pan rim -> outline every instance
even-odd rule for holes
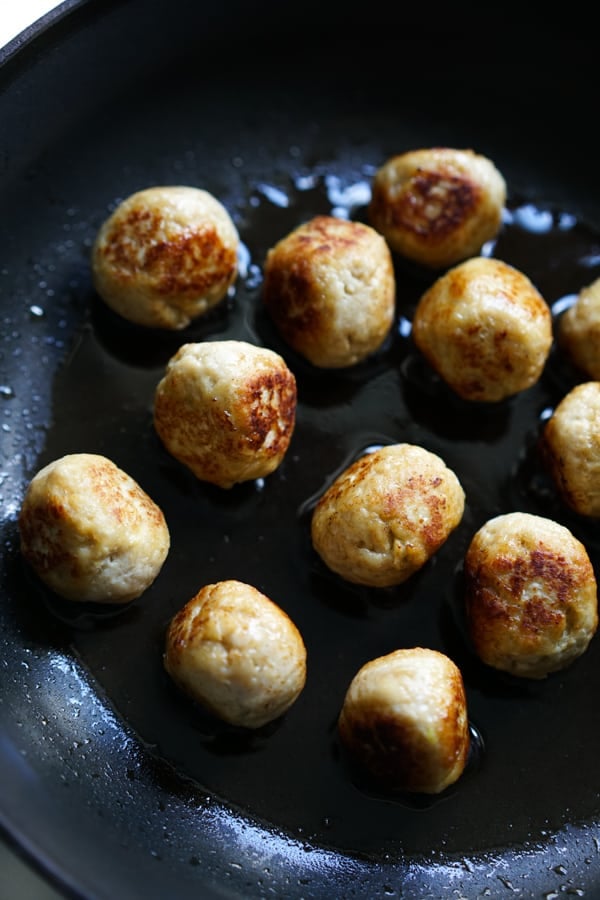
[[[21,52],[32,47],[38,38],[46,37],[57,23],[65,23],[68,31],[70,13],[79,9],[100,6],[92,0],[66,0],[62,4],[29,29],[0,53],[0,70],[7,63],[19,61]],[[41,851],[40,846],[35,847],[25,833],[15,833],[4,812],[0,809],[0,823],[2,828],[21,848],[32,861],[39,865],[49,877],[67,891],[77,892],[80,888],[69,875],[66,869],[57,868],[55,861]],[[478,884],[483,888],[489,885],[489,873],[499,868],[510,870],[509,856],[504,851],[498,857],[484,853],[480,860],[475,856],[471,862],[476,872],[462,872],[461,876],[469,879],[470,886]],[[568,839],[581,857],[592,855],[592,836],[586,825],[579,827],[573,826],[566,829]],[[555,836],[551,836],[546,845],[531,851],[540,867],[547,870],[546,874],[559,864],[555,861],[561,857],[553,856],[556,846]],[[286,836],[275,836],[277,840],[281,837],[284,846],[294,846],[300,856],[306,856],[306,844]],[[389,873],[406,878],[408,885],[413,879],[418,879],[418,865],[408,875],[403,865],[396,871],[392,865]],[[440,855],[439,864],[445,875],[456,873],[455,865],[457,861],[450,858],[444,862]],[[326,852],[322,855],[312,847],[310,855],[316,873],[322,867]],[[514,848],[514,860],[522,861],[528,853],[522,848]],[[541,890],[542,880],[536,885],[528,872],[528,887]],[[357,862],[358,869],[364,867],[363,872],[370,870],[369,864],[360,858]],[[556,872],[557,885],[563,876]],[[542,888],[548,892],[547,880]],[[590,865],[590,886],[592,876]]]

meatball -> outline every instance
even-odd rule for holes
[[[600,517],[600,382],[592,381],[575,386],[559,403],[544,428],[541,440],[542,456],[560,494],[568,506],[583,516]]]
[[[300,632],[285,612],[269,598],[252,586],[236,580],[226,580],[205,586],[172,618],[167,631],[164,658],[165,669],[181,690],[216,717],[232,725],[256,729],[281,716],[292,706],[304,688],[306,677],[306,650]]]
[[[430,649],[417,647],[409,649],[400,649],[367,662],[353,678],[345,696],[338,722],[338,734],[349,756],[376,784],[391,791],[419,792],[436,795],[458,780],[465,768],[469,755],[470,737],[465,690],[461,673],[455,663],[443,653]]]
[[[458,478],[437,455],[421,447],[405,443],[385,446],[364,455],[344,470],[320,498],[313,512],[311,530],[313,547],[327,566],[347,581],[374,587],[389,587],[403,582],[424,565],[446,540],[461,520],[464,510],[465,495]]]
[[[351,366],[364,360],[381,347],[390,330],[395,312],[395,278],[390,251],[382,237],[368,225],[327,216],[317,216],[294,230],[269,250],[264,267],[263,302],[277,330],[290,347],[316,367],[339,368]]]
[[[378,169],[373,180],[371,200],[368,209],[369,221],[386,239],[391,248],[403,257],[430,268],[445,268],[479,253],[485,243],[496,237],[501,227],[506,194],[505,179],[489,159],[469,149],[461,150],[444,147],[414,150],[392,157]]]
[[[586,650],[597,628],[597,587],[593,568],[585,548],[565,526],[546,518],[527,513],[515,512],[498,516],[485,523],[473,537],[465,557],[466,617],[469,634],[476,653],[485,664],[519,677],[540,679],[569,665]]]
[[[198,479],[226,488],[238,483],[267,476],[281,464],[289,446],[295,425],[297,394],[295,377],[281,356],[271,350],[240,341],[224,340],[184,344],[169,361],[164,375],[156,387],[154,401],[154,424],[157,433],[169,453],[190,469]]]
[[[141,326],[173,330],[182,329],[222,301],[237,277],[239,237],[230,215],[222,204],[207,191],[187,186],[160,186],[138,191],[122,201],[99,229],[92,251],[92,272],[95,289],[106,304],[122,317]]]
[[[574,365],[590,379],[600,380],[600,277],[579,292],[573,305],[566,310],[558,320],[558,343],[562,350]]]
[[[157,577],[168,554],[170,543],[169,531],[162,511],[131,477],[104,456],[90,453],[77,453],[64,456],[43,467],[32,479],[25,494],[18,521],[22,556],[51,591],[69,600],[113,604],[126,603],[140,596]]]
[[[475,257],[458,265],[438,278],[420,298],[413,317],[412,332],[414,343],[431,366],[456,394],[468,401],[497,402],[523,391],[537,382],[544,368],[553,340],[551,312],[549,306],[526,275],[500,260],[483,257]]]

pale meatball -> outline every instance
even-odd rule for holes
[[[419,446],[404,443],[386,446],[364,455],[348,467],[321,496],[314,510],[311,523],[311,535],[314,548],[326,565],[347,581],[374,587],[389,587],[403,582],[423,566],[441,546],[461,521],[464,510],[465,494],[457,477],[437,455]]]
[[[169,531],[162,511],[132,478],[104,456],[90,453],[74,453],[55,460],[40,470],[30,482],[21,507],[18,523],[22,555],[43,582],[54,592],[69,600],[111,604],[127,603],[139,597],[156,579],[168,554],[170,543]]]
[[[526,513],[515,512],[498,516],[485,523],[474,535],[465,557],[466,611],[468,631],[476,653],[485,664],[516,676],[539,679],[568,666],[586,650],[597,628],[597,587],[593,568],[585,547],[565,526],[546,518]]]
[[[462,150],[444,147],[414,150],[392,157],[378,169],[373,180],[371,200],[368,209],[369,221],[386,239],[392,249],[406,258],[431,268],[444,268],[479,253],[484,244],[497,236],[501,227],[506,195],[506,184],[502,175],[489,159],[469,149]]]
[[[271,350],[240,341],[225,340],[184,344],[168,362],[164,376],[156,387],[154,401],[154,423],[157,433],[170,454],[190,469],[198,479],[230,489],[234,484],[267,476],[280,465],[288,449],[295,426],[297,391],[295,377],[281,356]]]
[[[475,257],[458,265],[440,277],[420,298],[413,317],[412,334],[414,342],[430,365],[456,394],[468,401],[496,402],[526,390],[539,380],[551,349],[553,337],[551,311],[544,299],[526,275],[501,260],[483,257]]]
[[[543,457],[559,492],[568,506],[581,515],[600,518],[600,382],[594,381],[577,385],[559,403],[544,428],[541,445]]]
[[[164,657],[165,669],[179,688],[213,715],[232,725],[256,729],[282,716],[294,703],[304,688],[306,677],[306,649],[299,630],[286,613],[270,599],[254,587],[236,580],[226,580],[205,586],[171,620],[167,633]]]
[[[560,347],[575,366],[591,379],[600,380],[600,278],[584,288],[579,292],[573,305],[566,310],[558,320],[558,339]]]
[[[325,368],[343,368],[359,363],[379,349],[390,331],[395,311],[395,278],[390,251],[382,237],[367,225],[328,216],[317,216],[294,230],[269,250],[264,267],[263,300],[270,317],[283,339],[298,353],[315,366]]]
[[[237,277],[239,240],[235,225],[223,204],[207,191],[189,186],[160,186],[140,190],[122,201],[99,229],[92,251],[92,272],[95,289],[106,304],[125,319],[142,326],[173,330],[182,329],[222,301]]]
[[[439,651],[417,647],[408,649],[400,649],[366,663],[353,678],[345,696],[338,722],[338,733],[350,757],[379,786],[388,790],[437,794],[458,780],[467,765],[470,746],[470,736],[465,689],[461,672],[451,659]]]

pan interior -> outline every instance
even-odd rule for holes
[[[157,806],[147,833],[167,832],[160,853],[167,857],[188,846],[174,812],[206,820],[221,804],[253,834],[254,827],[337,859],[363,859],[385,868],[397,861],[474,857],[512,846],[535,851],[574,825],[591,826],[598,816],[598,792],[589,784],[599,749],[592,705],[599,667],[597,642],[573,667],[540,683],[518,682],[487,671],[471,654],[462,622],[462,559],[474,530],[490,516],[520,508],[566,523],[598,561],[598,529],[563,509],[540,469],[536,443],[543,419],[578,378],[555,350],[538,385],[508,402],[490,407],[460,402],[428,371],[411,344],[410,324],[416,303],[433,276],[395,259],[399,301],[393,334],[379,353],[351,371],[317,371],[292,354],[272,329],[260,305],[262,267],[269,247],[303,220],[323,212],[363,220],[373,172],[389,155],[418,146],[472,146],[492,157],[508,179],[509,193],[504,230],[489,252],[526,272],[558,316],[575,292],[600,274],[598,218],[576,180],[571,196],[555,160],[539,163],[536,128],[524,129],[518,150],[498,131],[488,106],[477,120],[440,98],[430,74],[406,96],[367,53],[367,76],[358,67],[346,38],[331,51],[334,28],[320,46],[331,50],[317,70],[279,50],[266,56],[258,37],[225,53],[167,55],[158,70],[103,96],[92,111],[46,145],[3,189],[3,203],[15,213],[3,231],[3,351],[0,381],[3,419],[3,629],[10,672],[3,701],[9,737],[17,746],[36,745],[32,753],[76,794],[95,780],[111,798],[109,760],[120,760],[118,820],[129,823],[144,791],[152,790]],[[173,547],[159,577],[143,598],[118,612],[75,607],[46,592],[20,562],[15,521],[26,482],[45,462],[78,451],[103,453],[132,475],[164,510]],[[92,292],[88,254],[97,229],[116,202],[135,190],[159,183],[203,186],[226,204],[244,243],[240,279],[225,307],[177,335],[144,331],[117,318]],[[230,338],[270,346],[285,357],[297,377],[299,401],[296,431],[286,460],[273,476],[223,492],[200,483],[165,453],[152,428],[153,392],[169,358],[183,342]],[[309,543],[309,521],[316,498],[337,473],[367,448],[395,441],[418,443],[440,454],[460,477],[468,498],[463,523],[423,571],[400,588],[380,592],[352,587],[323,569]],[[335,726],[347,684],[363,662],[403,645],[440,648],[458,662],[465,679],[476,750],[461,782],[438,798],[382,796],[355,782],[343,763]],[[287,611],[303,634],[309,654],[306,690],[283,719],[253,734],[230,728],[204,714],[174,690],[161,665],[165,631],[170,618],[203,584],[234,577],[260,588]],[[106,800],[93,788],[88,803],[99,811]],[[189,848],[187,873],[194,873],[200,857]],[[483,102],[487,91],[480,86],[470,102]],[[350,71],[340,68],[340,56],[353,61]]]

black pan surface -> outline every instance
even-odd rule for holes
[[[584,542],[600,575],[599,527],[565,510],[541,469],[535,443],[546,414],[580,378],[554,348],[539,384],[511,401],[491,406],[461,402],[433,377],[411,346],[410,323],[416,302],[433,277],[397,259],[397,325],[381,353],[355,369],[334,373],[312,369],[281,344],[259,307],[262,265],[269,246],[316,212],[364,218],[372,173],[389,155],[419,146],[470,146],[494,159],[509,185],[506,220],[492,253],[528,273],[558,316],[579,289],[600,275],[600,202],[592,130],[595,75],[584,28],[561,21],[525,22],[511,13],[455,8],[446,14],[310,3],[292,11],[276,3],[97,2],[68,2],[23,42],[10,45],[0,66],[0,304],[1,565],[0,574],[0,820],[7,837],[66,894],[83,898],[387,898],[596,896],[600,888],[599,722],[600,646],[597,639],[573,667],[540,683],[517,682],[484,669],[471,653],[462,622],[461,567],[471,536],[488,517],[518,508],[561,520]],[[164,509],[173,546],[160,576],[143,598],[119,612],[73,607],[46,592],[19,559],[16,519],[27,481],[46,462],[75,450],[104,453],[131,474]],[[142,331],[108,312],[90,286],[89,251],[98,227],[118,201],[143,186],[179,183],[203,186],[224,202],[238,226],[245,251],[235,294],[221,310],[177,335]],[[290,450],[280,469],[266,480],[223,492],[198,483],[165,453],[152,429],[152,394],[169,357],[185,341],[236,337],[273,347],[285,357],[299,381],[298,421]],[[357,590],[324,570],[311,549],[308,529],[313,503],[330,480],[367,447],[392,441],[411,441],[438,452],[460,476],[468,503],[461,525],[421,573],[394,591]],[[348,683],[363,662],[403,645],[440,648],[458,662],[465,679],[475,749],[463,779],[438,798],[381,796],[354,782],[341,757],[334,726]],[[162,669],[162,649],[167,621],[203,584],[229,577],[251,582],[285,608],[302,631],[309,654],[305,692],[283,719],[251,735],[217,723],[176,693]]]

